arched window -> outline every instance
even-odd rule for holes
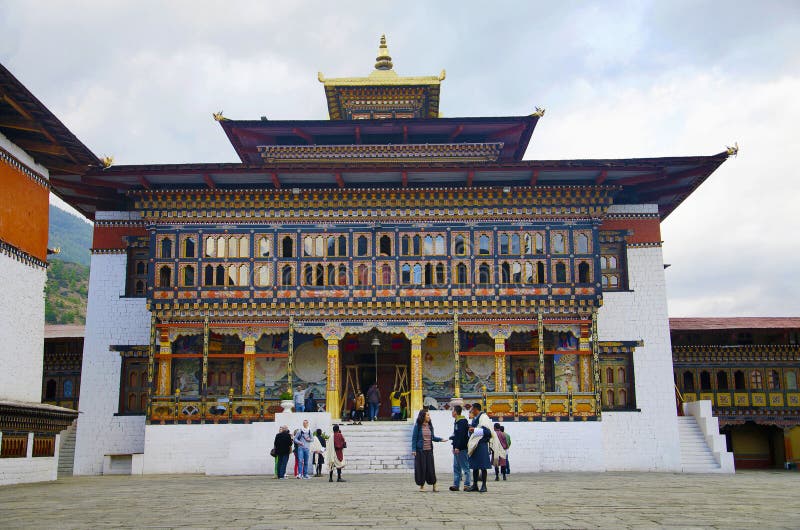
[[[786,388],[788,390],[797,390],[797,373],[792,370],[785,372]]]
[[[282,240],[282,257],[294,257],[293,255],[294,251],[293,246],[293,241],[292,237],[287,235]]]
[[[324,286],[325,282],[325,273],[323,264],[318,264],[315,268],[315,286]]]
[[[138,374],[139,373],[134,370],[132,370],[129,374],[129,387],[137,387],[139,386],[138,381]]]
[[[500,235],[499,242],[499,253],[504,255],[509,253],[509,238],[507,234],[504,233]]]
[[[309,264],[306,264],[303,270],[304,272],[303,276],[304,280],[304,285],[310,286],[314,286],[314,277],[313,266]]]
[[[535,279],[533,270],[533,264],[529,262],[525,262],[525,268],[524,283],[529,284],[533,284]]]
[[[312,257],[314,253],[314,239],[310,236],[305,236],[303,239],[303,257]]]
[[[532,239],[530,234],[526,233],[523,237],[523,253],[527,255],[533,253],[532,243]]]
[[[456,235],[454,239],[454,253],[457,255],[466,255],[465,238],[461,235]]]
[[[401,255],[410,255],[411,248],[410,247],[411,238],[409,236],[405,235],[401,237]]]
[[[368,252],[368,240],[366,236],[362,235],[357,238],[356,244],[357,252],[357,256],[366,256]]]
[[[230,265],[228,268],[227,286],[234,286],[238,284],[238,269],[236,265]]]
[[[536,283],[537,283],[541,284],[546,282],[545,274],[545,267],[543,262],[538,262],[537,265],[537,278]]]
[[[566,276],[567,278],[566,269],[566,265],[563,263],[557,263],[555,269],[556,283],[566,283]]]
[[[335,256],[337,255],[336,248],[336,237],[334,236],[329,236],[327,239],[327,249],[326,247],[327,256]]]
[[[423,273],[422,268],[420,264],[415,264],[413,268],[413,283],[419,285],[423,284]]]
[[[404,264],[401,268],[401,284],[411,284],[411,270],[410,265]]]
[[[627,394],[626,390],[622,389],[621,388],[618,392],[619,399],[617,404],[621,407],[625,407],[627,404]]]
[[[610,256],[608,256],[608,269],[616,269],[617,267],[617,261],[616,257]]]
[[[618,367],[618,380],[617,382],[621,384],[626,382],[626,373],[624,368],[620,367],[619,369]]]
[[[716,386],[718,390],[728,390],[728,377],[727,372],[721,370],[716,373]]]
[[[768,376],[768,385],[770,390],[780,390],[781,386],[780,376],[778,371],[774,370],[770,370]]]
[[[462,285],[468,283],[468,273],[466,264],[462,263],[458,263],[456,267],[456,283]]]
[[[383,264],[381,268],[381,283],[384,285],[390,285],[392,282],[391,267],[387,264]]]
[[[751,387],[750,385],[751,390],[762,390],[762,373],[758,370],[752,370],[750,373],[750,379]]]
[[[146,274],[146,267],[145,263],[140,261],[136,263],[136,274],[138,275],[142,275]]]
[[[65,398],[69,398],[73,397],[73,383],[71,379],[68,379],[64,381],[63,388],[63,395]]]
[[[216,240],[212,237],[206,238],[205,255],[207,257],[215,257]]]
[[[327,264],[327,284],[330,286],[335,286],[337,282],[336,281],[336,267],[331,264]]]
[[[239,273],[238,286],[247,286],[250,284],[249,279],[249,269],[248,265],[244,264],[239,267]]]
[[[171,287],[171,269],[167,266],[162,266],[159,271],[159,287]]]
[[[267,237],[264,237],[259,240],[259,253],[261,257],[270,257],[272,250],[271,239]]]
[[[510,253],[514,255],[520,255],[520,238],[519,234],[513,234],[511,237],[511,246]]]
[[[528,368],[526,372],[526,384],[531,385],[535,385],[537,382],[535,369],[531,368]]]
[[[608,286],[608,276],[604,275],[601,278],[601,284],[603,288],[609,287]]]
[[[235,237],[230,237],[228,241],[228,257],[238,257],[238,246],[239,240]]]
[[[740,370],[734,371],[734,386],[735,390],[746,390],[744,372]]]
[[[144,282],[141,280],[137,280],[135,286],[135,294],[140,295],[140,294],[144,294]]]
[[[227,246],[226,241],[224,237],[218,237],[217,240],[217,257],[224,257],[226,256],[226,252]]]
[[[225,286],[225,267],[221,265],[217,265],[215,272],[215,284],[221,286]]]
[[[259,267],[258,272],[258,282],[260,286],[266,286],[270,285],[271,281],[270,274],[270,268],[267,264]]]
[[[565,242],[563,234],[556,233],[552,237],[552,242],[553,246],[552,251],[554,253],[565,253]]]
[[[519,262],[513,262],[511,269],[511,282],[517,284],[522,283],[522,268]]]
[[[615,407],[615,395],[613,390],[609,389],[606,393],[606,397],[607,405],[610,409],[611,408]]]
[[[338,240],[339,252],[339,256],[343,257],[347,255],[347,237],[343,235],[339,236]]]
[[[432,285],[434,280],[433,277],[433,266],[431,263],[427,263],[424,270],[425,272],[424,276],[424,281],[425,285]]]
[[[614,384],[614,372],[613,368],[610,367],[606,369],[606,383],[609,384]]]
[[[54,400],[56,396],[57,388],[57,382],[53,379],[49,379],[46,384],[45,397],[46,400]]]
[[[500,282],[505,284],[510,283],[510,266],[508,262],[503,262],[500,267],[501,277]]]
[[[704,369],[700,374],[700,390],[711,390],[711,380],[710,373]]]
[[[206,265],[204,269],[204,285],[210,286],[214,285],[214,267],[210,265]]]
[[[189,238],[184,240],[184,256],[190,258],[195,257],[195,243],[193,239]]]
[[[435,238],[434,246],[435,246],[434,250],[436,255],[446,255],[445,245],[445,241],[444,236],[438,234]]]
[[[610,279],[610,287],[613,288],[617,288],[619,284],[619,280],[617,276],[611,276]]]
[[[436,274],[435,283],[438,285],[442,285],[446,284],[446,280],[445,265],[442,263],[438,263],[436,266]]]
[[[391,256],[392,254],[391,245],[391,238],[387,235],[382,235],[379,240],[379,250],[381,255],[386,256]]]
[[[691,391],[693,392],[695,388],[694,383],[694,379],[693,375],[691,371],[685,371],[683,374],[683,391]]]
[[[542,254],[544,251],[544,238],[542,234],[540,233],[536,233],[535,236],[535,244],[536,254]]]
[[[324,257],[325,238],[322,236],[317,236],[315,240],[315,249],[314,255],[318,257]]]
[[[479,255],[490,255],[490,240],[488,235],[481,235],[479,238]]]
[[[135,393],[129,393],[128,396],[128,410],[135,410],[136,408],[137,402],[137,398]]]
[[[346,265],[343,264],[338,267],[337,285],[342,286],[346,286],[348,283],[348,273]]]
[[[578,268],[578,283],[591,283],[590,272],[590,267],[588,263],[584,262],[580,262]]]
[[[434,249],[433,238],[430,234],[424,237],[424,242],[423,255],[434,255]]]
[[[291,286],[294,284],[292,267],[290,265],[286,265],[282,268],[281,275],[281,284],[284,286]]]
[[[484,263],[479,266],[478,273],[478,284],[487,284],[491,283],[491,271],[489,265]]]
[[[246,236],[242,236],[239,241],[239,257],[249,257],[249,238]]]
[[[186,266],[183,270],[184,274],[183,275],[183,286],[193,286],[195,282],[195,271],[194,267],[190,265],[191,266]]]
[[[164,238],[161,242],[161,258],[172,258],[172,241],[168,238]]]
[[[413,255],[421,255],[421,245],[422,240],[420,236],[419,235],[415,235],[412,239],[413,247],[412,251]]]
[[[366,286],[370,284],[369,279],[369,270],[366,265],[362,264],[363,265],[359,265],[357,269],[358,285]]]
[[[587,235],[582,233],[578,233],[576,240],[576,252],[581,254],[585,254],[589,252],[589,239]]]

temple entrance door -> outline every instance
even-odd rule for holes
[[[376,333],[380,343],[376,356],[372,343],[375,333],[348,335],[341,341],[341,365],[346,368],[347,373],[353,374],[358,382],[354,381],[364,393],[366,398],[368,389],[376,380],[376,367],[377,369],[377,381],[381,397],[381,403],[378,415],[379,419],[391,419],[391,410],[390,395],[399,379],[397,373],[408,373],[410,366],[410,343],[404,336],[381,333]],[[345,411],[352,407],[350,390],[347,390]],[[368,413],[368,403],[364,410]],[[406,378],[406,388],[408,383]]]

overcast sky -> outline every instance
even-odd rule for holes
[[[211,112],[222,110],[231,119],[326,119],[324,91],[316,76],[319,70],[329,77],[367,75],[373,68],[379,36],[385,32],[396,71],[402,75],[434,75],[446,68],[440,109],[445,116],[526,115],[539,105],[547,111],[533,135],[526,159],[711,155],[738,141],[741,154],[727,161],[662,224],[670,316],[800,316],[800,283],[794,276],[800,262],[797,213],[800,188],[798,125],[800,121],[800,1],[548,2],[253,2],[48,2],[0,0],[0,60],[98,156],[113,155],[116,164],[239,161]]]

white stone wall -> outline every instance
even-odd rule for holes
[[[34,434],[29,432],[28,439],[27,454],[25,458],[0,458],[0,486],[13,484],[50,481],[57,480],[57,471],[60,441],[60,434],[56,435],[54,457],[32,457]]]
[[[76,475],[101,474],[104,454],[124,454],[141,453],[144,449],[145,416],[118,416],[121,360],[118,352],[109,351],[109,345],[140,345],[149,343],[150,314],[146,308],[146,300],[142,298],[125,298],[126,254],[94,254],[91,259],[90,277],[81,384],[80,417],[77,428],[74,469]]]
[[[680,470],[680,451],[672,370],[672,361],[662,251],[660,247],[628,248],[629,292],[608,292],[604,294],[604,304],[598,315],[599,340],[604,341],[642,340],[645,346],[636,349],[633,355],[636,403],[641,412],[605,412],[601,421],[606,465],[607,470],[633,470],[676,471]]]
[[[0,345],[0,398],[37,403],[41,402],[44,338],[44,290],[46,279],[46,270],[20,262],[0,252]]]

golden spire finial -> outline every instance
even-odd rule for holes
[[[380,43],[376,59],[375,70],[391,70],[393,67],[393,65],[386,42],[385,34],[381,35]]]

